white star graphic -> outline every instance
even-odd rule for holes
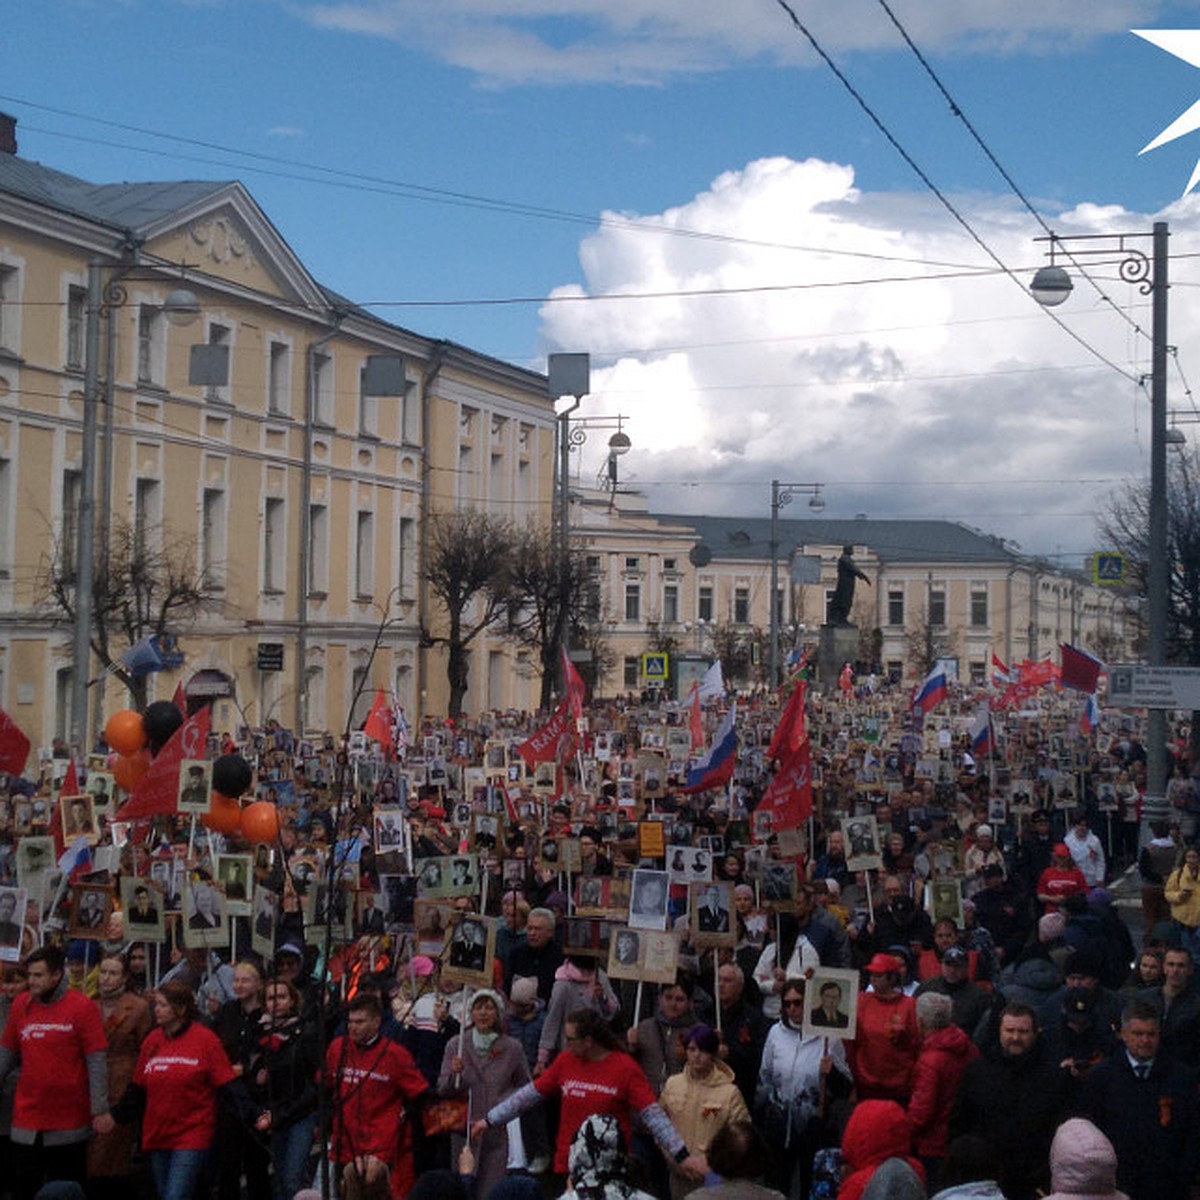
[[[1132,30],[1131,32],[1195,67],[1200,67],[1200,30]],[[1200,101],[1196,101],[1138,153],[1143,154],[1200,128]],[[1200,160],[1198,160],[1183,195],[1189,194],[1200,180]]]

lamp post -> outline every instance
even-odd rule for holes
[[[779,682],[778,669],[779,613],[778,608],[778,524],[780,507],[789,505],[794,494],[810,495],[809,508],[815,515],[824,511],[825,503],[822,493],[823,483],[781,483],[777,480],[771,481],[770,566],[768,678],[770,687],[777,687]]]
[[[1119,275],[1123,281],[1138,284],[1140,292],[1151,296],[1151,450],[1147,556],[1148,656],[1150,666],[1165,666],[1168,593],[1167,412],[1168,223],[1156,221],[1151,232],[1040,239],[1050,241],[1050,264],[1037,270],[1030,291],[1043,306],[1055,306],[1066,300],[1073,286],[1067,271],[1055,262],[1056,249],[1070,243],[1071,258],[1120,254]],[[1146,738],[1147,788],[1143,806],[1143,837],[1151,821],[1166,818],[1166,722],[1163,708],[1148,709]],[[1136,244],[1148,239],[1152,242],[1150,256]]]
[[[75,589],[70,704],[70,742],[81,755],[88,751],[88,694],[94,609],[94,588],[97,526],[96,515],[97,442],[99,427],[100,359],[100,322],[103,315],[109,322],[109,357],[107,378],[103,512],[105,519],[101,531],[102,562],[107,562],[113,435],[113,310],[122,307],[128,298],[121,282],[135,268],[146,265],[139,262],[119,264],[106,286],[104,270],[115,265],[95,258],[88,264],[84,360],[84,386],[80,462],[80,488],[74,556]],[[172,325],[188,325],[200,315],[200,306],[193,292],[178,286],[169,293],[159,310]]]

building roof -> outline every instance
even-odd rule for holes
[[[840,519],[815,516],[811,518],[779,518],[778,529],[780,558],[785,558],[797,547],[856,545],[866,547],[883,563],[1011,564],[1026,561],[998,538],[980,533],[958,523],[940,520],[887,519]],[[655,519],[674,525],[689,525],[717,559],[765,560],[770,558],[770,516],[757,517],[713,516],[654,513]]]
[[[139,183],[95,184],[14,155],[0,153],[0,190],[14,194],[44,206],[121,230],[139,231],[208,195],[228,189],[232,182],[186,181]]]

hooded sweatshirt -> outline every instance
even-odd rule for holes
[[[693,1153],[706,1153],[715,1134],[725,1126],[750,1121],[750,1115],[730,1067],[719,1059],[714,1059],[712,1070],[704,1077],[692,1078],[686,1070],[669,1078],[663,1088],[660,1100],[662,1107]]]
[[[859,1103],[851,1115],[842,1139],[842,1152],[845,1176],[838,1194],[838,1200],[861,1200],[868,1182],[882,1163],[891,1158],[902,1158],[916,1173],[920,1180],[924,1181],[924,1170],[919,1161],[911,1156],[912,1127],[906,1114],[898,1103],[886,1100],[866,1100]]]
[[[863,1200],[925,1200],[926,1192],[922,1180],[904,1159],[891,1158],[878,1167],[863,1191]]]
[[[1117,1157],[1111,1142],[1093,1123],[1077,1118],[1068,1120],[1059,1127],[1052,1142],[1050,1159],[1053,1193],[1046,1200],[1066,1200],[1070,1197],[1092,1200],[1128,1200],[1125,1194],[1116,1190]]]
[[[945,1157],[948,1125],[958,1084],[967,1065],[980,1054],[978,1050],[963,1031],[956,1024],[927,1033],[913,1073],[913,1089],[907,1112],[913,1127],[915,1151],[923,1158]]]

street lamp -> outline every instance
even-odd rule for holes
[[[86,309],[83,413],[81,440],[79,508],[75,548],[75,598],[70,705],[70,741],[80,754],[87,753],[88,694],[94,612],[93,598],[96,540],[96,483],[100,356],[100,322],[102,314],[112,323],[112,310],[121,307],[128,297],[120,283],[134,268],[146,266],[139,262],[121,264],[105,286],[104,270],[114,265],[99,259],[89,261]],[[197,318],[201,309],[194,293],[181,287],[171,290],[160,310],[171,324],[189,324]],[[109,413],[113,412],[111,381],[106,399]],[[110,420],[106,456],[111,450],[112,437]],[[111,478],[111,469],[106,470],[106,497]],[[101,542],[107,548],[107,518]],[[110,336],[110,377],[112,360]]]
[[[1150,233],[1085,235],[1064,238],[1053,235],[1040,241],[1050,241],[1050,264],[1036,271],[1031,291],[1040,304],[1053,306],[1063,302],[1071,291],[1071,281],[1065,270],[1055,262],[1056,251],[1070,242],[1070,258],[1120,254],[1118,273],[1123,281],[1138,284],[1140,292],[1151,296],[1151,451],[1147,557],[1148,659],[1151,666],[1165,666],[1168,605],[1167,402],[1166,374],[1167,362],[1168,223],[1156,221]],[[1143,806],[1143,836],[1151,822],[1167,817],[1166,788],[1166,730],[1165,709],[1149,708],[1146,734],[1147,788]],[[1152,240],[1151,257],[1136,244],[1147,239]]]
[[[768,671],[769,686],[775,687],[779,684],[778,671],[779,614],[778,607],[778,521],[780,508],[789,504],[794,494],[810,495],[809,508],[812,513],[818,514],[824,511],[825,503],[822,493],[823,483],[782,483],[772,479],[771,486],[770,562],[769,626],[769,648]]]

